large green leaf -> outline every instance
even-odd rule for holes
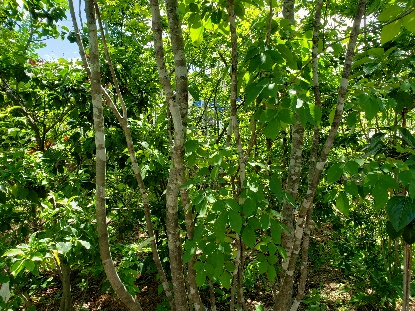
[[[277,136],[279,134],[280,128],[281,127],[280,124],[279,120],[275,119],[273,120],[267,124],[263,130],[264,135],[268,138],[274,140]]]
[[[404,128],[400,128],[399,131],[401,133],[402,137],[406,142],[407,144],[413,148],[415,148],[415,138],[408,129]]]
[[[386,21],[390,19],[394,18],[398,16],[403,12],[403,8],[395,4],[385,8],[385,10],[379,14],[378,19],[380,21]]]
[[[351,175],[357,175],[358,173],[359,168],[359,164],[355,161],[350,161],[346,163],[345,168]]]
[[[369,121],[373,119],[379,111],[379,106],[376,100],[372,99],[371,99],[367,101],[363,104],[366,117]]]
[[[335,163],[328,169],[327,174],[327,182],[331,183],[337,181],[342,176],[343,172],[343,163]]]
[[[276,275],[276,271],[274,266],[270,265],[269,264],[267,271],[267,275],[269,280],[272,282],[275,280]]]
[[[223,210],[220,214],[218,218],[216,220],[214,226],[214,232],[216,236],[218,239],[222,239],[225,238],[226,228],[226,227],[228,220],[228,212],[225,210]]]
[[[6,257],[12,257],[24,255],[24,252],[20,249],[12,249],[8,250],[1,256]]]
[[[281,203],[283,199],[284,195],[283,194],[282,183],[277,173],[273,173],[270,179],[269,186],[272,193],[276,196],[277,200]]]
[[[245,89],[245,103],[246,105],[250,103],[256,99],[265,87],[265,84],[260,82],[254,82],[252,83],[247,85]]]
[[[239,212],[232,210],[230,210],[229,213],[229,222],[230,226],[236,233],[240,233],[242,226],[243,221],[242,217],[239,213]]]
[[[247,226],[246,226],[243,231],[242,235],[242,239],[246,246],[250,247],[250,248],[254,247],[256,241],[256,237],[255,232],[251,227]]]
[[[199,46],[203,40],[204,28],[204,26],[200,24],[199,23],[198,27],[191,27],[190,30],[190,37],[194,45]]]
[[[413,33],[415,33],[415,11],[412,12],[412,13],[408,15],[403,18],[402,19],[402,25],[409,31]]]
[[[271,234],[272,239],[275,244],[280,244],[281,242],[281,227],[278,221],[274,219],[272,219],[270,220],[271,224],[270,228]]]
[[[337,197],[336,202],[336,208],[346,216],[349,216],[349,210],[350,208],[349,201],[346,194],[344,192],[340,192]]]
[[[196,273],[196,282],[199,287],[201,287],[204,283],[206,279],[206,272],[203,267],[203,269],[197,270]]]
[[[228,272],[225,269],[219,278],[220,281],[222,286],[227,289],[229,289],[231,285],[232,277],[232,275]]]
[[[399,231],[403,229],[407,225],[415,218],[415,202],[411,198],[404,196],[394,196],[387,202],[386,206],[386,210],[389,217],[391,223],[395,231]]]
[[[390,221],[387,221],[386,226],[386,231],[390,238],[394,240],[402,235],[402,231],[396,231]]]
[[[400,31],[401,21],[399,20],[397,20],[383,27],[381,34],[381,44],[384,44],[389,41],[393,39],[398,35]]]
[[[379,210],[383,208],[388,201],[389,194],[388,191],[388,187],[387,183],[381,181],[383,180],[381,178],[376,184],[371,192],[375,201],[375,202],[374,206],[376,210]]]
[[[414,223],[413,221],[409,224],[403,229],[402,236],[403,239],[406,243],[411,244],[415,243],[415,230]]]

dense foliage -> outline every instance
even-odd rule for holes
[[[88,310],[89,293],[97,291],[117,296],[131,310],[185,310],[222,309],[334,310],[408,310],[412,265],[411,245],[415,242],[415,139],[414,131],[415,57],[414,53],[415,5],[412,1],[226,1],[142,2],[138,0],[87,2],[91,11],[84,24],[75,18],[73,31],[57,25],[73,4],[55,0],[5,1],[0,9],[0,295],[0,310]],[[83,59],[43,60],[36,52],[48,36],[78,43]],[[144,287],[158,284],[157,303],[143,305]],[[98,41],[94,41],[92,22],[99,25]]]

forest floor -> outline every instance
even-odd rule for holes
[[[344,284],[344,275],[339,271],[329,267],[325,267],[311,272],[307,288],[309,293],[318,290],[318,296],[320,300],[311,301],[308,305],[302,304],[300,311],[312,310],[317,311],[323,310],[328,311],[340,310],[345,311],[377,311],[370,307],[361,307],[355,308],[347,303],[351,298],[349,293],[343,290]],[[75,287],[72,291],[74,306],[75,311],[129,311],[113,293],[102,293],[99,282],[94,284],[90,285],[86,291],[78,291]],[[136,284],[140,286],[141,292],[138,296],[138,299],[143,308],[143,311],[162,311],[167,310],[163,295],[158,294],[159,281],[157,280],[155,275],[147,275],[145,279],[145,285],[140,278]],[[45,291],[36,304],[36,310],[41,311],[52,311],[59,310],[60,287],[50,287]],[[246,294],[247,305],[250,310],[256,310],[256,306],[262,304],[266,310],[272,310],[272,297],[271,293],[263,292],[259,289],[250,292]],[[222,311],[229,310],[229,305],[227,300],[217,304],[217,310]],[[207,306],[209,303],[209,291],[202,292],[202,298]],[[411,306],[410,311],[415,311],[415,301],[411,301]],[[400,310],[399,304],[396,310]],[[386,308],[383,310],[394,310]]]
[[[316,266],[310,265],[306,291],[308,295],[305,302],[301,305],[299,311],[378,311],[378,308],[374,309],[370,304],[361,304],[351,303],[353,299],[353,291],[347,288],[347,284],[353,284],[354,280],[327,263]],[[84,280],[75,273],[71,276],[73,304],[75,311],[129,311],[113,293],[103,293],[102,286],[102,279],[89,278],[86,285],[81,290],[79,286]],[[144,311],[160,311],[169,310],[163,295],[158,293],[159,283],[155,274],[142,274],[135,283],[141,292],[137,296]],[[54,311],[59,310],[59,306],[61,291],[59,278],[54,276],[53,285],[35,292],[36,299],[29,299],[34,302],[37,311]],[[263,284],[254,284],[246,293],[246,300],[248,309],[254,311],[258,305],[264,306],[265,311],[272,310],[272,303],[273,299],[271,290],[264,290]],[[328,239],[332,239],[330,226],[316,230],[314,242],[324,244]],[[218,311],[229,311],[229,302],[224,299],[216,305]],[[210,293],[208,289],[202,292],[202,299],[206,306],[210,307],[209,299]],[[383,308],[382,310],[398,311],[402,307],[398,304],[395,309],[391,306]],[[410,311],[415,311],[415,299],[411,303]]]

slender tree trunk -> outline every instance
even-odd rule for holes
[[[106,184],[106,155],[103,111],[101,90],[100,73],[99,57],[98,40],[94,6],[93,0],[87,0],[85,5],[88,27],[88,31],[90,46],[90,59],[91,87],[94,123],[96,154],[96,211],[97,221],[98,239],[101,258],[107,277],[114,290],[124,304],[132,311],[141,311],[142,309],[139,303],[135,301],[122,282],[118,275],[113,261],[111,257],[106,219],[105,182]]]
[[[409,309],[410,295],[411,294],[410,287],[412,267],[412,245],[408,244],[409,243],[404,242],[404,263],[403,284],[403,290],[402,307],[402,311],[408,311]]]
[[[308,269],[308,253],[313,211],[313,204],[307,213],[303,240],[301,250],[301,254],[300,277],[298,285],[297,295],[292,304],[290,311],[297,311],[300,304],[304,297],[305,288],[307,279]],[[315,105],[321,109],[322,104],[321,101],[321,97],[319,85],[318,66],[318,53],[319,33],[321,16],[321,12],[323,4],[323,0],[318,0],[316,4],[314,17],[313,46],[312,52],[313,64],[313,88],[315,103]],[[319,126],[315,125],[313,129],[313,135],[311,152],[309,166],[311,168],[315,167],[317,161],[320,133]],[[310,173],[309,178],[313,177]],[[311,178],[309,182],[311,182]]]
[[[60,261],[60,266],[59,264],[60,272],[60,276],[62,284],[62,295],[60,305],[60,311],[71,311],[73,310],[71,293],[70,276],[71,271],[69,266],[62,257],[59,257]]]
[[[178,219],[178,197],[180,192],[184,211],[186,216],[186,225],[188,238],[193,236],[193,224],[189,198],[186,190],[179,189],[185,180],[184,149],[185,134],[187,121],[188,99],[188,86],[187,69],[181,25],[178,9],[178,4],[176,0],[166,0],[166,7],[174,60],[176,93],[174,97],[165,63],[162,36],[162,29],[159,5],[157,0],[151,0],[152,18],[152,25],[154,36],[154,46],[159,75],[166,97],[174,127],[172,154],[172,161],[166,193],[166,224],[174,297],[177,311],[189,309],[189,296],[196,309],[200,310],[202,306],[195,279],[195,272],[193,268],[194,259],[189,260],[188,269],[189,293],[187,293],[185,284],[184,269]]]
[[[234,0],[228,0],[228,9],[231,40],[231,82],[230,103],[231,107],[230,112],[230,129],[234,135],[238,154],[239,170],[239,185],[235,197],[238,202],[243,204],[243,200],[239,197],[245,188],[246,170],[246,160],[245,153],[242,146],[242,143],[237,115],[238,82],[237,78],[238,70],[238,56],[237,33],[236,26],[235,5]],[[237,295],[237,305],[239,310],[241,309],[245,310],[246,308],[243,289],[243,272],[244,260],[243,243],[239,234],[236,234],[237,243],[236,241],[237,254],[235,261],[236,267],[233,280],[232,288],[231,301],[234,301],[235,290]],[[235,311],[233,309],[233,303],[231,303],[231,311]]]
[[[320,177],[326,163],[329,152],[330,152],[341,121],[351,68],[360,27],[361,20],[365,10],[366,0],[360,0],[358,6],[346,53],[344,66],[338,94],[337,104],[335,114],[331,128],[322,150],[319,156],[315,166],[310,169],[308,189],[304,199],[296,222],[296,226],[294,234],[294,243],[291,251],[287,253],[287,259],[288,265],[283,269],[286,271],[281,281],[279,292],[274,309],[284,311],[290,309],[292,302],[292,294],[294,283],[294,275],[297,260],[302,244],[306,217],[313,203],[314,197]]]
[[[104,89],[103,92],[113,112],[117,118],[123,130],[126,139],[127,149],[128,149],[131,161],[132,169],[136,178],[138,186],[143,202],[143,206],[145,214],[147,232],[150,239],[151,239],[150,244],[152,251],[153,259],[160,277],[163,288],[172,310],[173,311],[175,310],[174,302],[172,293],[170,289],[166,274],[164,270],[159,257],[153,225],[151,219],[150,204],[145,185],[141,175],[137,159],[129,125],[126,106],[123,98],[109,53],[101,20],[99,8],[97,2],[94,0],[98,22],[100,27],[104,50],[113,80],[117,95],[121,104],[122,112],[122,117],[116,108],[114,103],[105,91]]]

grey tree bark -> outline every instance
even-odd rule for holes
[[[96,210],[98,237],[99,246],[101,259],[108,279],[114,290],[124,304],[132,311],[141,311],[142,309],[139,303],[132,297],[123,284],[117,273],[113,260],[112,261],[108,237],[108,232],[106,220],[106,202],[105,198],[106,174],[106,161],[105,138],[101,87],[97,28],[96,24],[94,4],[93,0],[86,0],[85,6],[88,28],[88,33],[90,45],[90,69],[91,89],[93,108],[94,125],[96,152]]]
[[[174,128],[172,150],[172,160],[166,192],[166,223],[171,271],[175,304],[177,310],[187,310],[192,302],[195,309],[200,311],[203,307],[196,283],[194,266],[195,258],[189,260],[187,270],[187,279],[185,279],[181,241],[179,233],[178,216],[178,200],[180,194],[186,222],[187,238],[192,239],[194,226],[190,200],[186,189],[179,188],[185,181],[184,146],[187,120],[188,102],[188,84],[187,69],[183,37],[178,9],[178,4],[176,0],[166,0],[166,6],[172,50],[174,58],[175,78],[175,93],[173,97],[173,91],[168,73],[166,69],[162,37],[162,29],[159,4],[157,0],[150,0],[152,15],[152,27],[154,35],[154,47],[159,76],[166,98]],[[190,287],[186,290],[186,284]]]

